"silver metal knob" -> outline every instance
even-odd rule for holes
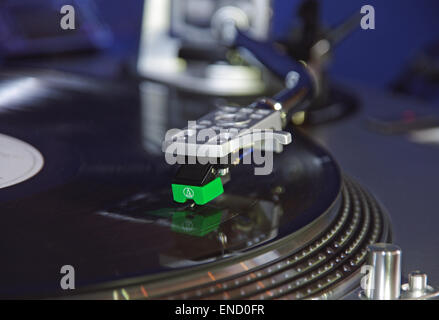
[[[402,294],[401,298],[406,299],[438,299],[439,295],[439,292],[437,288],[434,288],[428,285],[427,278],[427,274],[423,273],[419,271],[413,271],[408,276],[408,283],[402,285]]]
[[[378,243],[368,247],[369,259],[369,264],[372,268],[370,278],[365,293],[366,297],[373,300],[391,300],[400,298],[401,288],[401,249],[397,246],[392,244]]]
[[[408,277],[409,285],[409,290],[413,292],[423,292],[428,289],[427,280],[427,276],[426,274],[419,271],[415,271],[410,273]]]

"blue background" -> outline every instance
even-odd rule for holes
[[[396,77],[411,57],[425,45],[434,40],[439,41],[439,1],[435,0],[370,0],[366,1],[356,0],[321,0],[323,21],[329,25],[337,24],[356,10],[367,4],[374,5],[376,12],[376,30],[370,31],[358,31],[340,45],[337,49],[331,70],[334,75],[341,76],[367,83],[373,86],[383,87]],[[298,1],[284,0],[275,0],[273,34],[278,37],[282,36],[292,23],[291,12],[295,12]]]
[[[336,25],[366,4],[374,5],[376,12],[376,30],[368,31],[359,30],[337,47],[330,70],[332,75],[349,79],[376,87],[384,88],[400,74],[411,58],[427,44],[434,40],[439,41],[439,0],[321,0],[323,21],[327,25]],[[104,21],[109,25],[115,40],[108,53],[117,57],[134,61],[138,52],[143,6],[143,0],[95,0],[99,13]],[[284,36],[297,21],[296,12],[299,0],[272,0],[274,4],[272,32],[273,37],[280,38]],[[16,0],[25,2],[42,0]]]
[[[321,0],[322,6],[322,16],[324,23],[330,26],[338,24],[364,5],[369,4],[374,6],[376,10],[376,30],[370,31],[359,30],[336,48],[336,53],[330,70],[333,75],[365,83],[375,87],[385,87],[401,72],[403,68],[418,51],[425,45],[434,40],[439,40],[439,0]],[[117,40],[113,49],[117,53],[132,53],[136,51],[142,12],[143,0],[122,1],[118,0],[97,0],[101,12],[112,28]],[[294,18],[299,0],[274,0],[274,16],[272,30],[273,36],[279,38],[283,36],[295,22]]]

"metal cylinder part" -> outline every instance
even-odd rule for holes
[[[428,287],[427,282],[427,276],[426,274],[419,271],[415,271],[410,273],[408,278],[409,282],[409,290],[413,292],[423,292],[428,289],[426,288]]]
[[[365,293],[366,297],[373,300],[391,300],[400,298],[401,288],[401,250],[397,245],[382,243],[378,243],[368,247],[369,261],[369,265],[372,267],[369,281]]]

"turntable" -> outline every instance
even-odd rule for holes
[[[0,269],[0,298],[110,299],[117,300],[148,299],[280,299],[436,299],[439,291],[427,283],[427,274],[413,271],[406,280],[401,278],[401,250],[393,242],[393,228],[401,230],[401,224],[391,220],[381,200],[376,197],[384,170],[378,176],[373,174],[376,163],[365,164],[364,159],[375,150],[366,147],[358,150],[358,144],[374,141],[390,167],[395,163],[381,138],[360,129],[363,113],[345,119],[355,110],[356,101],[333,86],[327,86],[324,73],[315,73],[310,65],[273,52],[273,46],[258,42],[236,29],[234,44],[246,47],[276,75],[284,81],[285,89],[271,98],[256,98],[247,93],[233,98],[193,94],[180,84],[133,79],[124,82],[104,81],[61,72],[11,69],[0,71],[0,209],[3,219],[1,237],[3,259]],[[272,155],[268,174],[256,174],[259,165],[245,161],[248,156]],[[212,136],[191,140],[196,131],[210,128]],[[328,53],[316,44],[318,68]],[[201,154],[205,163],[189,163]],[[417,261],[411,260],[410,270],[421,267]],[[323,122],[327,124],[316,127],[297,126]],[[374,95],[361,91],[362,101]],[[65,280],[66,269],[71,277],[67,286]],[[435,265],[425,264],[430,274]],[[341,118],[341,123],[326,123]],[[427,248],[436,248],[433,240]],[[355,170],[363,165],[367,170]],[[336,154],[335,159],[326,147]],[[175,155],[175,163],[168,162]],[[188,119],[199,119],[188,124]]]
[[[4,92],[21,92],[16,95],[1,95],[2,163],[14,156],[24,160],[33,158],[33,162],[17,166],[28,170],[21,180],[2,185],[0,204],[4,219],[2,235],[4,261],[1,268],[1,297],[57,297],[107,299],[239,299],[266,299],[340,298],[358,287],[361,267],[366,261],[368,244],[391,241],[391,230],[387,214],[373,196],[352,179],[344,175],[329,153],[297,130],[294,136],[295,142],[276,157],[272,175],[254,177],[252,166],[239,166],[232,169],[233,179],[227,184],[224,193],[206,205],[178,204],[173,201],[169,184],[176,170],[164,162],[160,142],[151,132],[160,132],[183,121],[177,114],[165,111],[178,101],[180,111],[187,118],[206,111],[192,99],[186,99],[185,94],[166,86],[150,83],[142,84],[142,98],[140,102],[130,86],[105,84],[65,74],[3,72],[1,84]],[[60,288],[60,268],[64,265],[74,266],[76,276],[76,288],[73,293]]]

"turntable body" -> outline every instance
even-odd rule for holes
[[[345,85],[359,96],[363,106],[357,115],[339,122],[322,126],[310,131],[311,136],[327,148],[334,156],[344,171],[356,179],[369,190],[372,190],[374,195],[389,212],[394,238],[393,242],[403,248],[403,278],[411,271],[420,269],[429,275],[433,285],[437,285],[439,281],[439,260],[436,255],[439,250],[439,239],[436,235],[439,222],[439,217],[436,213],[439,203],[437,197],[437,186],[439,179],[439,170],[437,166],[439,159],[439,149],[437,145],[431,144],[418,144],[410,141],[410,134],[390,135],[384,135],[367,129],[367,124],[370,119],[390,115],[401,116],[410,109],[416,114],[428,114],[437,116],[438,112],[432,107],[406,97],[400,97],[383,94],[376,90]],[[349,139],[345,138],[349,131]]]

